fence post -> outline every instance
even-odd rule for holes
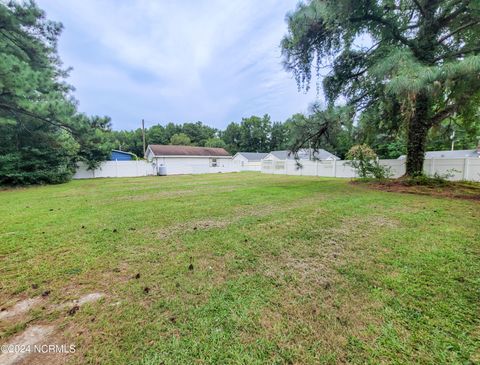
[[[433,176],[434,176],[435,172],[435,159],[433,158],[431,159],[430,170],[430,175]]]
[[[466,158],[464,160],[463,176],[463,180],[468,180],[468,175],[469,171],[468,170],[469,164],[469,160],[470,159]]]
[[[319,174],[319,161],[317,158],[316,163],[316,175],[318,178]]]
[[[119,178],[118,177],[118,161],[116,158],[115,163],[115,177]]]
[[[333,159],[333,177],[336,177],[336,159]]]

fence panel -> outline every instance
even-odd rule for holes
[[[86,165],[83,163],[78,163],[78,168],[72,179],[96,178],[115,177],[133,177],[154,175],[155,171],[152,165],[146,161],[138,160],[136,161],[108,161],[102,162],[98,168],[94,170],[88,170]]]
[[[266,160],[261,162],[261,172],[278,174],[314,176],[351,178],[356,177],[356,171],[349,165],[349,161],[337,160],[299,161],[303,167],[299,168],[294,160],[272,161]],[[423,169],[425,174],[431,176],[436,174],[453,181],[463,180],[476,181],[480,181],[480,159],[476,158],[469,158],[447,159],[431,159],[425,160]],[[379,164],[389,168],[393,178],[397,178],[405,174],[405,160],[379,160]]]

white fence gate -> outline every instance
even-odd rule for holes
[[[295,160],[263,160],[261,166],[261,173],[313,176],[353,178],[357,176],[355,171],[345,160],[331,160],[301,161],[302,168],[298,168],[297,164]],[[456,181],[461,180],[480,181],[480,158],[475,158],[445,159],[429,159],[424,161],[424,173],[430,176],[437,174],[441,176],[448,176],[449,180]],[[378,160],[382,166],[390,167],[392,175],[392,177],[399,177],[405,174],[405,160],[398,160]]]

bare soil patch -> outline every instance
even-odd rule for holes
[[[30,349],[31,351],[35,345],[43,344],[54,331],[54,326],[48,325],[37,325],[29,327],[22,333],[14,337],[7,345],[7,351],[0,353],[0,364],[5,365],[10,365],[17,364],[31,355]]]
[[[25,299],[15,304],[13,307],[0,311],[0,320],[5,320],[13,318],[26,313],[32,308],[36,306],[41,302],[41,298],[37,297],[35,298],[31,298]]]
[[[480,184],[467,182],[446,182],[443,184],[437,184],[421,185],[413,184],[407,180],[401,179],[397,179],[393,180],[373,181],[366,182],[358,180],[352,181],[352,184],[365,186],[372,189],[393,192],[443,197],[457,199],[471,200],[480,202]]]

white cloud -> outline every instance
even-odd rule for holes
[[[305,109],[314,96],[298,94],[295,83],[281,67],[279,43],[286,30],[284,14],[295,7],[296,1],[268,0],[259,1],[249,0],[236,1],[220,0],[186,1],[148,1],[124,2],[111,0],[95,1],[91,0],[73,1],[39,0],[40,6],[46,9],[49,16],[64,23],[66,29],[61,41],[60,53],[66,63],[74,67],[71,80],[78,90],[77,96],[86,112],[112,115],[117,127],[130,128],[131,119],[149,114],[151,120],[183,122],[189,120],[200,120],[223,128],[229,121],[253,114],[271,113],[274,118],[283,119],[291,114]]]

